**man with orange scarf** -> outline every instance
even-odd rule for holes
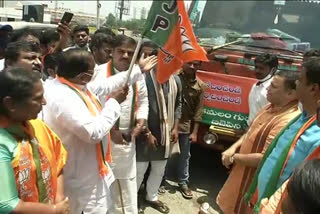
[[[90,82],[94,72],[95,62],[91,53],[85,50],[77,49],[72,49],[63,53],[63,56],[59,64],[56,79],[48,83],[45,87],[47,104],[44,108],[44,119],[61,137],[65,145],[69,155],[65,170],[66,195],[70,197],[70,205],[72,213],[78,214],[85,213],[106,214],[110,205],[110,193],[109,188],[114,179],[113,173],[109,166],[111,161],[109,132],[120,116],[120,103],[125,100],[129,88],[126,85],[127,71],[106,79],[100,79]],[[103,108],[94,94],[101,96],[108,96],[109,98]],[[141,75],[141,71],[132,73],[129,83],[137,81]],[[116,89],[115,93],[109,94]]]
[[[63,214],[68,213],[68,199],[64,199],[63,176],[63,168],[67,159],[67,155],[65,150],[56,134],[45,124],[41,121],[36,119],[38,114],[41,110],[42,106],[46,103],[43,97],[43,87],[38,75],[23,68],[10,68],[0,73],[0,172],[1,170],[0,183],[1,194],[0,201],[0,213],[31,213],[40,214],[44,213],[53,214]]]
[[[320,137],[319,133],[320,129],[317,125],[316,116],[317,102],[320,98],[320,61],[318,57],[312,57],[305,61],[299,81],[297,83],[297,95],[299,100],[303,106],[303,113],[291,121],[281,131],[275,138],[266,151],[257,170],[252,182],[245,196],[245,200],[249,203],[249,205],[254,207],[254,212],[257,213],[259,212],[261,200],[264,198],[270,198],[276,191],[291,175],[294,169],[301,163],[320,146]]]

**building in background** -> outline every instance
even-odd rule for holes
[[[53,23],[55,24],[59,22],[63,15],[66,11],[74,13],[74,16],[72,20],[73,24],[86,24],[90,26],[96,26],[96,14],[92,14],[83,12],[74,12],[69,9],[61,7],[53,8],[49,8],[47,4],[37,4],[36,2],[20,1],[16,1],[0,0],[0,21],[21,21],[23,18],[23,13],[27,10],[23,10],[24,6],[33,5],[38,5],[43,7],[43,23]],[[100,17],[100,23],[104,23],[106,17]]]
[[[146,19],[147,17],[147,11],[145,7],[142,7],[141,10],[141,14],[140,19]]]

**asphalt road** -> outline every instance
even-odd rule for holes
[[[165,194],[159,196],[159,199],[169,206],[171,214],[197,214],[199,210],[200,205],[205,202],[209,203],[210,207],[209,213],[216,214],[218,209],[215,200],[218,193],[228,176],[227,171],[221,164],[221,152],[205,149],[198,145],[192,145],[191,152],[192,155],[190,163],[190,187],[192,190],[194,196],[192,200],[187,200],[183,198],[177,187],[178,187],[176,180],[176,158],[173,157],[169,162],[169,170],[166,188],[167,190]],[[145,210],[145,214],[157,214],[161,213],[144,204]]]

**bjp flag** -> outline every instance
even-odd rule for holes
[[[185,9],[184,0],[170,0],[164,1],[158,0],[154,0],[147,19],[143,35],[148,38],[160,47],[160,51],[158,53],[158,66],[157,79],[159,83],[163,83],[167,81],[171,75],[181,68],[184,63],[196,60],[203,61],[208,61],[205,51],[197,42],[188,16]]]

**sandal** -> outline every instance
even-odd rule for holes
[[[159,200],[155,201],[150,201],[146,200],[147,203],[153,208],[162,213],[166,213],[165,214],[170,212],[170,210],[164,203]]]
[[[187,185],[183,185],[179,187],[179,189],[182,195],[185,199],[192,199],[193,197],[192,191],[189,189]]]

